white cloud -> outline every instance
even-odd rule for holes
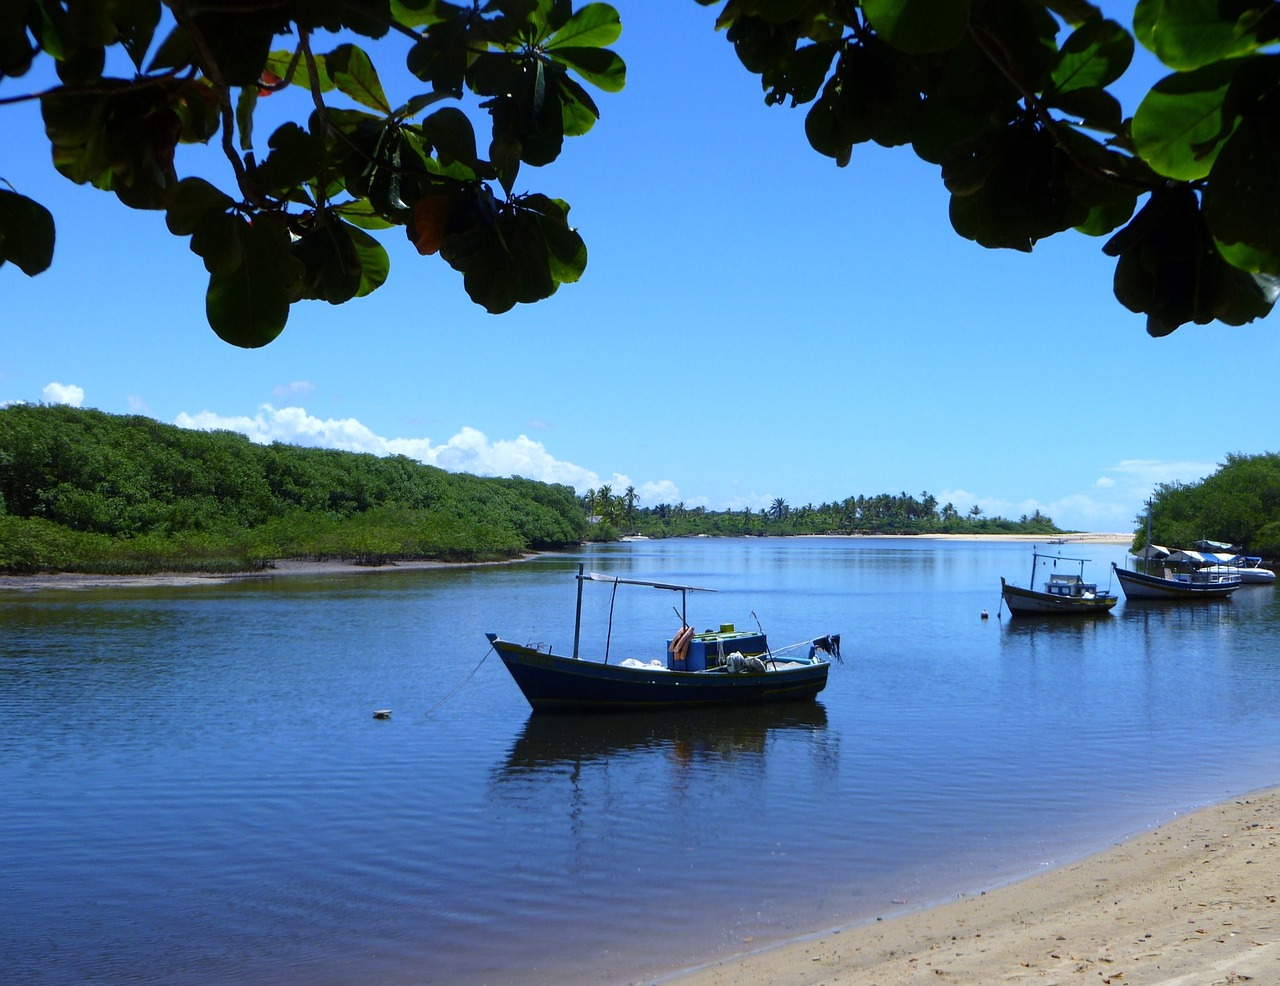
[[[661,480],[642,483],[638,488],[639,502],[642,506],[653,507],[663,503],[674,504],[679,502],[680,495],[679,488],[671,480]]]
[[[301,407],[276,408],[265,403],[254,416],[224,416],[206,410],[197,414],[180,413],[174,423],[180,427],[204,430],[231,430],[245,434],[253,441],[264,444],[275,441],[292,444],[386,455],[399,454],[454,472],[465,472],[489,476],[519,476],[545,482],[568,484],[580,492],[600,484],[599,476],[592,471],[554,457],[542,444],[520,434],[517,438],[492,441],[481,431],[465,426],[444,444],[434,444],[430,438],[385,438],[354,419],[322,419],[309,414]]]
[[[42,391],[44,402],[51,404],[63,404],[78,408],[82,405],[85,393],[81,387],[74,385],[66,385],[56,382],[51,382]]]
[[[1217,471],[1219,467],[1219,463],[1191,462],[1167,462],[1156,460],[1131,459],[1122,461],[1108,471],[1122,475],[1124,481],[1150,490],[1160,483],[1194,483]]]

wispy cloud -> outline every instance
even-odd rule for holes
[[[277,398],[295,398],[308,396],[316,390],[315,386],[311,381],[301,380],[274,387],[272,393]]]

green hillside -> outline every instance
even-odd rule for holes
[[[581,542],[587,522],[572,488],[519,479],[484,478],[447,472],[401,456],[386,457],[281,444],[259,445],[236,433],[185,430],[141,416],[121,416],[63,406],[19,404],[0,409],[0,572],[23,573],[58,571],[121,573],[156,571],[241,571],[264,567],[274,558],[345,559],[372,564],[414,559],[476,561],[509,558],[530,550],[561,548]]]

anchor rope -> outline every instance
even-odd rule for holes
[[[428,709],[423,716],[429,716],[461,690],[479,670],[491,653],[495,653],[492,644],[482,657],[479,662],[464,679],[447,694]]]

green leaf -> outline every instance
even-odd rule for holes
[[[55,225],[52,215],[45,207],[31,199],[12,191],[0,189],[0,267],[7,261],[11,261],[30,277],[47,270],[52,261],[55,243]]]
[[[464,79],[471,56],[468,45],[469,19],[462,11],[455,16],[435,24],[408,52],[406,62],[409,71],[420,80],[431,83],[433,91],[450,93],[460,98],[464,87]]]
[[[396,224],[385,218],[375,210],[367,199],[359,199],[342,203],[331,210],[352,225],[365,229],[381,230],[391,228]]]
[[[1097,19],[1101,17],[1101,13],[1098,7],[1087,0],[1045,0],[1045,6],[1055,13],[1070,25],[1077,26],[1091,19]]]
[[[309,90],[314,88],[323,93],[333,91],[336,85],[328,72],[325,55],[314,55],[313,60],[316,66],[316,75],[313,87],[313,81],[308,60],[301,57],[297,52],[278,50],[270,53],[264,64],[264,70],[279,80],[289,79],[290,84]]]
[[[361,281],[355,297],[363,297],[373,292],[385,282],[389,274],[390,262],[387,252],[380,242],[360,229],[348,228],[350,239],[361,270]]]
[[[356,102],[389,116],[391,108],[372,62],[364,51],[355,45],[347,44],[338,47],[326,57],[326,68],[338,89]]]
[[[444,0],[391,0],[390,9],[392,17],[399,23],[407,27],[414,28],[436,24],[452,17],[456,17],[465,12],[462,7]]]
[[[575,12],[569,20],[545,43],[544,48],[552,51],[567,46],[601,48],[613,43],[620,37],[622,30],[621,20],[616,9],[606,3],[589,3]]]
[[[1106,89],[1075,89],[1055,94],[1046,100],[1047,104],[1062,111],[1068,116],[1078,119],[1086,126],[1113,134],[1120,131],[1123,120],[1123,112],[1119,101]]]
[[[873,140],[883,146],[896,146],[910,141],[921,100],[919,89],[909,67],[908,58],[875,38],[861,45],[850,46],[841,54],[834,73],[806,117],[806,135],[814,149],[834,158],[841,168],[847,164],[854,144]]]
[[[590,131],[599,118],[599,109],[586,90],[566,75],[560,82],[561,122],[564,136],[580,136]]]
[[[552,60],[571,67],[582,77],[606,92],[619,92],[624,88],[626,79],[626,70],[624,61],[612,51],[585,47],[567,47],[558,49],[550,53]]]
[[[244,221],[238,216],[222,212],[212,211],[203,215],[197,222],[189,245],[192,252],[201,257],[207,272],[211,274],[231,274],[243,264],[243,247],[241,235]]]
[[[107,7],[118,31],[120,42],[136,68],[141,71],[144,57],[150,46],[160,19],[161,7],[159,0],[115,0]]]
[[[766,105],[778,105],[790,98],[792,107],[810,102],[815,98],[825,82],[833,60],[842,47],[840,42],[826,42],[799,46],[793,51],[774,62],[763,70],[761,81],[766,91],[765,99]]]
[[[546,244],[549,269],[552,278],[558,283],[572,283],[577,281],[585,270],[587,262],[587,249],[582,237],[568,223],[569,206],[565,201],[535,194],[524,198],[521,204],[537,217],[538,229]]]
[[[191,235],[205,215],[211,212],[226,212],[234,206],[233,200],[206,180],[194,176],[182,180],[171,189],[167,205],[166,224],[171,233],[178,236]]]
[[[291,298],[297,295],[303,271],[302,265],[290,255],[288,235],[282,223],[270,216],[258,214],[251,225],[240,221],[238,233],[242,249],[242,262],[230,273],[212,275],[206,295],[206,312],[210,326],[225,342],[244,348],[259,348],[277,338],[287,322]]]
[[[1274,112],[1247,115],[1218,155],[1203,197],[1203,208],[1206,221],[1224,257],[1234,266],[1251,272],[1280,275],[1280,146]]]
[[[944,51],[956,45],[963,36],[969,25],[970,0],[862,0],[862,9],[878,36],[894,47],[905,52],[919,53]]]
[[[1122,76],[1132,61],[1134,50],[1134,39],[1122,26],[1112,20],[1091,20],[1082,25],[1062,45],[1057,63],[1052,72],[1053,92],[1059,94],[1084,89],[1102,89]]]
[[[1103,247],[1105,254],[1118,257],[1114,285],[1116,298],[1132,311],[1148,314],[1147,333],[1157,337],[1167,335],[1189,321],[1204,325],[1215,320],[1236,326],[1267,315],[1277,299],[1277,280],[1266,275],[1247,273],[1228,264],[1213,242],[1192,189],[1180,187],[1156,190],[1139,214]]]
[[[291,254],[305,267],[299,298],[323,300],[332,305],[342,304],[355,297],[361,285],[362,273],[350,233],[355,229],[324,213],[320,213],[312,228],[304,231],[290,245]]]
[[[257,87],[243,87],[237,100],[235,113],[237,128],[240,134],[239,145],[240,149],[244,151],[251,150],[253,146],[252,141],[254,114],[257,105],[259,93]]]
[[[1191,70],[1256,51],[1263,44],[1255,33],[1260,21],[1275,5],[1269,0],[1139,0],[1134,13],[1135,36],[1168,66],[1180,71]]]
[[[285,33],[290,23],[286,9],[277,5],[224,5],[205,4],[192,11],[191,18],[204,43],[202,49],[208,51],[225,81],[232,86],[256,86],[269,54],[274,35]],[[206,75],[210,74],[202,55],[200,59]]]
[[[500,183],[507,194],[511,194],[519,171],[520,163],[520,143],[512,138],[499,136],[494,138],[490,145],[489,153],[490,161],[497,172]]]
[[[1240,61],[1210,65],[1190,72],[1171,75],[1157,83],[1142,101],[1134,115],[1131,128],[1135,150],[1156,172],[1167,177],[1185,181],[1202,178],[1208,174],[1222,143],[1229,135],[1233,121],[1224,120],[1223,103],[1240,63]]]
[[[422,129],[425,137],[438,153],[441,164],[446,166],[453,161],[458,161],[474,169],[479,164],[475,132],[470,120],[461,110],[451,107],[447,107],[433,113],[422,122]]]
[[[1029,252],[1038,240],[1086,222],[1091,204],[1078,197],[1078,187],[1068,180],[1077,170],[1047,132],[1027,124],[1019,124],[981,139],[943,163],[943,179],[951,193],[950,218],[957,233],[988,248],[1010,248]]]
[[[280,193],[303,185],[314,178],[320,168],[324,155],[323,141],[291,122],[282,125],[274,132],[268,142],[272,150],[262,164],[249,172],[249,177],[255,188],[264,193]]]

